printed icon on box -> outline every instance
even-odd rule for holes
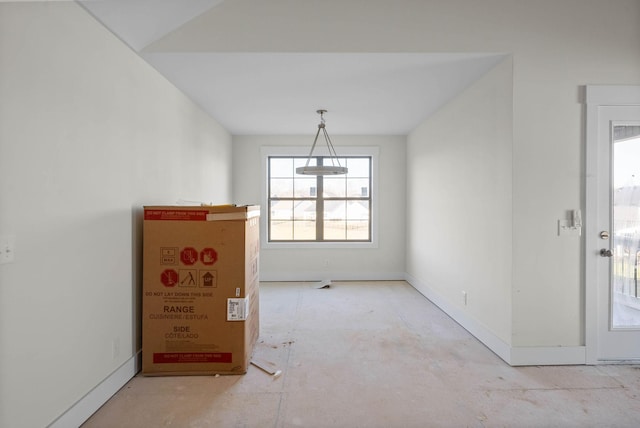
[[[160,265],[174,265],[178,264],[177,259],[178,248],[172,247],[161,247],[161,260]]]
[[[180,270],[180,276],[179,274],[180,280],[180,287],[196,287],[196,278],[197,272],[194,268],[194,270]]]
[[[198,252],[195,248],[191,247],[185,247],[180,253],[180,259],[183,264],[188,265],[192,265],[196,263],[198,259]]]
[[[200,270],[200,287],[205,288],[217,288],[217,272],[210,270]]]
[[[212,248],[204,248],[200,253],[200,260],[203,264],[208,265],[212,265],[217,261],[218,257],[217,252]]]
[[[178,274],[175,270],[171,269],[165,269],[161,274],[161,281],[165,287],[174,287],[178,282]]]

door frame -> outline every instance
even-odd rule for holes
[[[586,364],[599,364],[598,357],[598,304],[597,297],[598,263],[597,263],[600,245],[598,234],[597,199],[598,163],[598,127],[599,109],[603,106],[635,106],[640,105],[640,86],[620,85],[587,85],[585,89],[586,121],[585,180],[585,213],[583,225],[584,229],[584,249],[583,254],[585,293],[585,332]]]

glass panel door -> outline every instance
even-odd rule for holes
[[[640,136],[637,132],[640,127],[640,106],[599,106],[598,113],[597,185],[591,189],[596,191],[597,207],[596,226],[590,233],[597,234],[595,251],[586,253],[590,262],[595,263],[597,283],[597,303],[595,307],[597,314],[597,360],[601,362],[612,361],[640,361],[640,306],[636,295],[637,259],[639,235],[638,189],[640,174]]]
[[[612,193],[613,253],[611,269],[611,329],[640,329],[639,275],[640,251],[640,125],[613,125],[612,130],[612,176],[613,186]]]

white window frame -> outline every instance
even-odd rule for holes
[[[378,191],[378,157],[379,151],[378,147],[351,146],[347,147],[340,146],[337,148],[338,156],[366,156],[371,158],[371,211],[370,215],[371,241],[363,242],[350,242],[346,241],[338,242],[333,241],[323,242],[294,242],[290,241],[284,242],[268,242],[268,157],[273,156],[308,156],[310,147],[304,146],[262,146],[261,151],[261,226],[260,230],[261,240],[261,248],[266,249],[311,248],[321,249],[336,248],[378,248],[378,202],[379,198]],[[328,150],[324,147],[315,147],[314,156],[329,156]]]

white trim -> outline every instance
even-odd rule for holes
[[[598,338],[597,263],[588,262],[598,250],[597,208],[598,160],[598,115],[600,106],[631,105],[640,105],[640,86],[620,85],[588,85],[585,89],[586,119],[585,140],[585,187],[584,230],[585,236],[583,257],[585,297],[585,364],[598,364],[603,362],[598,360]]]
[[[594,254],[597,250],[597,241],[595,237],[597,233],[597,206],[598,144],[598,104],[589,103],[589,99],[600,98],[590,95],[593,91],[587,86],[586,126],[585,157],[585,202],[583,223],[584,231],[584,251],[582,257],[584,268],[585,300],[585,330],[586,364],[597,364],[597,313],[598,309],[597,300],[597,263],[588,263],[588,255]]]
[[[556,347],[512,347],[511,352],[510,365],[515,366],[546,365],[584,365],[586,361],[586,346],[558,346]]]
[[[103,405],[139,371],[141,353],[139,352],[130,358],[61,415],[48,426],[50,428],[61,428],[76,427],[81,425],[94,413]]]
[[[272,156],[308,156],[308,148],[299,146],[264,146],[260,148],[261,154],[261,214],[260,237],[262,249],[285,249],[308,248],[322,249],[333,248],[378,248],[378,224],[379,206],[378,202],[379,196],[378,185],[379,163],[379,148],[366,146],[339,146],[339,156],[371,156],[371,242],[268,242],[267,236],[268,204],[267,157]],[[328,156],[327,147],[317,147],[314,152],[318,156]]]
[[[509,345],[480,323],[449,302],[435,291],[427,284],[406,273],[405,280],[428,299],[432,302],[486,346],[499,357],[509,364],[510,364],[511,349]]]
[[[405,280],[417,290],[475,337],[509,365],[514,366],[537,365],[556,365],[585,364],[585,347],[581,346],[569,347],[512,347],[479,322],[449,302],[426,284],[409,274],[405,274]]]
[[[640,86],[632,85],[587,85],[585,101],[587,105],[606,106],[635,105],[640,105]]]
[[[260,281],[265,282],[303,282],[328,280],[339,281],[400,281],[405,280],[405,274],[400,272],[372,272],[364,274],[362,271],[346,272],[329,272],[310,271],[306,272],[260,272]]]
[[[378,248],[377,242],[372,241],[370,242],[267,242],[261,237],[261,249],[299,249],[303,248],[314,249],[339,249],[366,248],[368,249]],[[260,232],[265,234],[264,239],[266,239],[266,221],[262,215],[264,225],[261,225],[261,229]],[[373,235],[373,223],[372,225],[372,237]]]

